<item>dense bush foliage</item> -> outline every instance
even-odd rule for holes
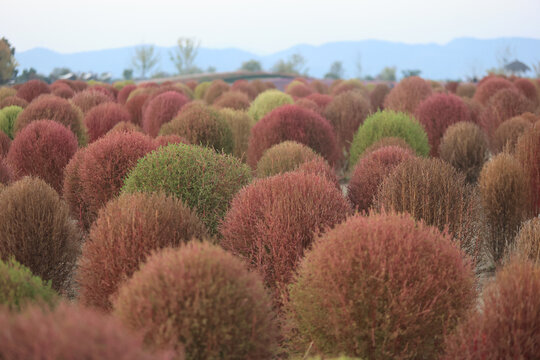
[[[480,123],[491,137],[499,125],[503,123],[506,120],[532,110],[530,102],[521,94],[517,90],[511,89],[502,89],[492,96],[480,116]]]
[[[142,121],[142,127],[146,133],[153,137],[157,136],[162,125],[171,121],[177,114],[183,106],[189,102],[189,100],[185,95],[172,91],[168,91],[157,96],[152,99],[148,99],[149,102],[147,107],[145,108]]]
[[[133,123],[134,122],[128,122],[122,121],[118,123],[111,129],[106,133],[109,134],[117,132],[135,132],[144,133],[144,132],[140,126]]]
[[[333,168],[329,165],[327,161],[320,157],[318,157],[310,161],[305,162],[299,165],[294,171],[308,174],[313,174],[324,178],[335,185],[338,190],[342,191],[341,184],[340,186],[339,180]]]
[[[246,112],[237,110],[227,109],[221,109],[220,113],[227,123],[232,133],[234,145],[232,153],[235,156],[245,162],[247,159],[247,153],[249,142],[249,138],[251,130],[255,122]]]
[[[531,129],[520,136],[517,142],[515,155],[516,157],[522,165],[529,179],[531,192],[531,205],[534,215],[540,214],[540,122],[537,121]]]
[[[137,86],[133,84],[129,84],[125,86],[118,92],[117,99],[118,103],[122,104],[126,104],[128,98],[131,92],[135,90],[137,87]]]
[[[8,155],[9,149],[11,145],[11,139],[4,133],[0,131],[0,159],[2,159]]]
[[[259,179],[241,190],[234,199],[220,229],[222,234],[221,245],[227,250],[246,260],[250,268],[258,271],[263,277],[266,285],[273,290],[275,299],[279,304],[283,299],[285,287],[289,282],[306,249],[310,248],[315,236],[326,229],[344,220],[351,211],[350,206],[335,185],[318,175],[299,172],[291,172],[263,179]]]
[[[194,91],[194,95],[195,99],[200,99],[200,100],[204,99],[205,92],[206,92],[209,87],[210,87],[211,83],[211,82],[206,81],[208,82],[203,82],[197,85]]]
[[[536,217],[523,223],[515,239],[515,246],[514,248],[515,254],[523,259],[528,259],[540,266],[540,218]]]
[[[49,86],[44,82],[40,80],[34,79],[36,80],[31,80],[24,83],[19,86],[16,93],[17,97],[21,98],[25,100],[30,103],[36,98],[43,94],[49,94],[50,90]]]
[[[12,171],[7,162],[5,159],[0,158],[0,185],[6,185],[12,182],[13,176]]]
[[[477,87],[473,97],[473,99],[477,101],[483,105],[487,105],[491,97],[495,95],[499,91],[503,89],[515,89],[514,85],[508,80],[500,77],[490,77],[484,79]]]
[[[473,98],[476,91],[476,85],[475,85],[471,83],[460,83],[457,88],[456,91],[456,95],[457,95],[463,98]]]
[[[375,151],[383,147],[391,146],[395,146],[414,152],[410,145],[402,138],[398,137],[394,137],[390,136],[391,137],[384,137],[378,140],[364,150],[361,156],[365,156],[371,152]]]
[[[120,284],[131,277],[152,251],[167,247],[175,247],[194,238],[206,239],[207,231],[204,225],[191,210],[184,205],[180,200],[160,194],[135,193],[137,194],[124,194],[110,201],[100,212],[90,231],[88,238],[84,244],[78,270],[78,282],[80,286],[80,300],[83,304],[98,307],[104,310],[109,310],[113,307],[109,299],[117,290]]]
[[[93,142],[103,136],[117,124],[121,122],[131,122],[131,115],[122,105],[110,102],[98,105],[89,110],[84,117],[84,123],[86,127],[88,135],[88,141]]]
[[[502,151],[514,152],[517,141],[520,136],[531,128],[532,124],[529,120],[521,116],[517,116],[510,119],[506,120],[497,127],[492,137],[491,146],[493,152],[498,153]]]
[[[115,100],[113,96],[109,93],[100,91],[96,91],[95,89],[88,89],[77,93],[70,99],[71,103],[75,105],[84,113],[88,112],[92,108],[100,104],[108,102],[114,102]]]
[[[17,90],[11,87],[3,86],[1,86],[0,89],[0,101],[4,100],[5,98],[15,96],[17,92]]]
[[[264,154],[258,162],[256,168],[257,177],[266,177],[294,170],[298,168],[302,164],[309,161],[323,158],[318,155],[312,149],[305,145],[292,141],[285,141],[273,146],[264,152]]]
[[[384,109],[384,102],[386,97],[390,91],[390,88],[385,84],[377,84],[370,94],[370,100],[373,112],[374,111],[379,111]]]
[[[286,93],[290,95],[294,98],[303,98],[308,96],[314,93],[314,91],[311,87],[306,84],[301,83],[297,82],[292,82],[287,86],[286,91]]]
[[[519,91],[522,94],[530,101],[532,106],[537,107],[539,99],[538,96],[538,91],[536,87],[531,80],[524,78],[520,78],[515,80],[513,84]]]
[[[214,80],[206,90],[204,94],[204,101],[208,104],[210,105],[214,103],[220,96],[228,91],[229,91],[229,85],[222,80]]]
[[[150,95],[147,93],[141,93],[136,95],[129,98],[126,102],[125,106],[131,115],[131,120],[135,125],[142,126],[143,118],[143,106],[145,102],[146,102]],[[135,93],[136,90],[131,93]]]
[[[213,104],[216,108],[220,109],[227,108],[237,110],[246,110],[250,107],[250,102],[248,97],[245,93],[238,91],[227,91],[218,97]]]
[[[251,117],[257,122],[273,110],[283,105],[289,104],[293,104],[293,98],[289,95],[278,90],[268,90],[259,94],[251,104],[248,112]]]
[[[54,290],[65,290],[77,257],[80,245],[80,235],[76,226],[69,216],[69,210],[66,204],[61,200],[56,191],[40,179],[27,177],[14,183],[0,192],[0,259],[6,260],[13,256],[18,262],[27,267],[36,275],[47,281],[51,280]]]
[[[185,139],[177,135],[162,135],[164,136],[159,136],[154,139],[154,143],[158,146],[156,147],[165,146],[166,146],[170,144],[178,144],[182,143],[183,144],[189,144],[189,142]]]
[[[470,264],[448,236],[429,226],[416,222],[408,215],[383,214],[366,217],[356,215],[319,237],[302,262],[294,282],[290,289],[290,315],[292,326],[298,335],[297,341],[307,346],[311,341],[316,352],[331,355],[344,354],[368,359],[397,358],[403,359],[436,358],[441,351],[444,333],[452,330],[458,321],[475,302],[474,277]]]
[[[384,108],[390,110],[412,114],[414,114],[417,107],[421,102],[432,94],[432,89],[429,83],[421,78],[415,76],[411,76],[402,80],[393,88],[391,90],[386,97],[384,103]]]
[[[255,99],[258,94],[258,92],[256,88],[246,80],[240,79],[241,80],[237,80],[232,84],[231,89],[233,91],[238,91],[243,93],[247,95],[250,102]]]
[[[131,328],[142,329],[147,344],[154,348],[173,347],[177,350],[184,350],[187,359],[272,359],[277,343],[277,328],[270,298],[266,292],[259,276],[246,270],[242,262],[219,247],[203,242],[193,241],[177,249],[166,249],[150,257],[147,263],[126,282],[114,303],[115,315]]]
[[[18,106],[9,106],[0,110],[0,131],[4,132],[10,139],[14,139],[14,128],[17,117],[21,113],[23,109]]]
[[[138,191],[145,192],[161,192],[178,197],[188,206],[194,209],[213,235],[217,233],[217,226],[225,214],[233,197],[239,189],[251,181],[251,174],[248,167],[232,156],[217,153],[210,149],[193,145],[173,144],[158,149],[141,159],[126,179],[123,191],[130,193]]]
[[[310,95],[305,98],[306,100],[310,100],[316,103],[321,111],[324,111],[327,106],[332,102],[333,98],[332,96],[324,94],[315,93]]]
[[[89,210],[88,205],[83,199],[83,191],[79,173],[80,166],[84,160],[86,148],[80,148],[73,156],[64,169],[64,182],[62,192],[63,198],[66,202],[69,208],[72,218],[76,220],[81,228],[88,230],[93,219],[88,217]]]
[[[28,104],[29,103],[25,100],[16,96],[10,96],[0,101],[0,109],[11,106],[19,106],[17,107],[25,108]]]

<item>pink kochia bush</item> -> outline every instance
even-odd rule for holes
[[[8,135],[7,136],[4,132],[0,130],[0,159],[6,156],[7,156],[11,144],[11,140]]]
[[[385,98],[384,103],[384,108],[398,112],[405,112],[410,114],[414,113],[417,107],[421,102],[432,94],[432,89],[429,83],[421,78],[419,77],[413,76],[404,79],[397,84],[388,94]]]
[[[49,86],[44,82],[40,80],[31,80],[19,86],[17,93],[17,97],[21,98],[25,100],[30,103],[36,98],[43,94],[47,94],[51,92]]]
[[[247,163],[254,169],[258,161],[262,156],[265,150],[276,144],[288,140],[295,141],[310,147],[325,158],[331,165],[335,164],[339,154],[337,149],[336,136],[329,122],[315,112],[293,105],[285,105],[275,109],[258,121],[252,129],[248,149]]]
[[[153,137],[157,136],[162,125],[172,120],[182,107],[190,101],[186,96],[178,92],[169,91],[161,94],[153,98],[148,104],[143,113],[142,126],[144,131],[148,134]]]
[[[115,100],[111,93],[106,92],[98,91],[94,89],[88,89],[83,91],[76,94],[70,101],[79,108],[84,113],[88,112],[93,107],[103,103],[116,101]]]
[[[89,139],[89,142],[93,142],[103,136],[117,124],[122,121],[127,122],[131,122],[131,115],[122,105],[110,102],[95,106],[87,112],[84,118],[84,123],[86,127]]]
[[[299,267],[298,273],[290,289],[289,317],[295,341],[303,352],[311,342],[313,351],[327,356],[343,354],[368,359],[436,359],[442,350],[443,335],[452,330],[458,321],[475,302],[474,276],[470,263],[465,256],[452,242],[449,236],[421,222],[416,222],[407,214],[382,214],[367,216],[356,215],[316,239],[312,250],[308,252]]]
[[[61,124],[51,120],[39,120],[33,122],[20,131],[13,141],[8,154],[7,159],[16,178],[27,176],[35,176],[40,178],[53,187],[56,191],[61,192],[63,184],[64,169],[78,148],[76,137],[70,130]]]
[[[226,215],[221,227],[221,246],[247,261],[250,268],[258,271],[263,277],[267,286],[273,290],[277,303],[281,302],[285,287],[289,283],[297,265],[317,234],[344,220],[352,211],[349,204],[335,185],[322,176],[299,172],[291,172],[263,179],[256,180],[238,193],[233,200],[230,209]]]
[[[499,125],[501,125],[506,120],[532,110],[530,101],[523,95],[515,89],[502,89],[492,96],[480,116],[480,124],[491,138]]]
[[[487,105],[489,100],[493,96],[499,91],[503,89],[515,89],[514,85],[508,80],[500,77],[490,77],[488,78],[484,78],[477,87],[476,91],[474,95],[473,99],[477,101],[483,105]]]

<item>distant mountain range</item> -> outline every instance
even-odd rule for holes
[[[293,54],[300,53],[307,61],[306,66],[309,76],[322,78],[334,61],[342,61],[346,78],[359,76],[357,63],[361,64],[361,76],[376,75],[386,66],[395,66],[399,77],[402,70],[418,69],[422,71],[421,76],[432,79],[462,79],[468,76],[484,74],[486,70],[498,66],[497,57],[509,49],[512,55],[510,60],[518,59],[531,67],[540,62],[540,39],[520,38],[500,38],[485,40],[469,38],[460,38],[443,45],[433,44],[412,44],[375,40],[332,42],[318,46],[306,45],[298,45],[276,53],[262,56],[234,48],[218,49],[200,48],[196,61],[197,66],[203,69],[213,66],[218,72],[237,70],[243,62],[252,59],[260,61],[264,69],[269,69],[280,59],[286,59]],[[60,53],[44,48],[38,48],[16,53],[16,58],[20,65],[20,70],[32,67],[46,76],[56,67],[67,67],[74,71],[101,73],[110,72],[115,77],[121,78],[124,69],[133,67],[131,62],[135,47],[118,48],[66,54]],[[169,58],[169,53],[175,47],[155,47],[160,56],[160,61],[156,70],[174,74],[175,69]],[[532,76],[532,71],[526,75]]]

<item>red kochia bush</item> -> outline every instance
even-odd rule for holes
[[[483,80],[477,87],[476,91],[474,94],[473,99],[477,101],[483,105],[487,105],[491,97],[495,95],[499,91],[503,89],[515,89],[515,86],[509,80],[499,77],[492,77]]]
[[[435,359],[441,351],[444,334],[452,329],[475,301],[474,275],[470,263],[447,235],[421,222],[415,222],[408,214],[380,214],[367,217],[356,215],[318,238],[302,262],[294,283],[290,288],[290,301],[289,311],[292,327],[297,333],[297,341],[305,349],[310,342],[314,350],[325,355],[345,354],[366,359]]]
[[[377,194],[378,187],[385,177],[390,174],[395,167],[402,162],[415,156],[412,151],[396,146],[387,146],[366,154],[357,162],[348,186],[348,198],[356,211],[367,211],[371,207],[374,198]]]
[[[2,186],[2,185],[6,185],[10,183],[11,182],[13,177],[11,168],[10,168],[5,159],[0,158],[0,190]]]
[[[99,209],[115,196],[118,195],[123,185],[124,178],[128,171],[137,164],[137,160],[156,148],[156,146],[150,137],[136,132],[130,133],[113,133],[106,136],[89,145],[86,149],[84,158],[79,167],[80,186],[82,187],[82,199],[84,203],[88,208],[88,216],[91,223],[96,217]]]
[[[374,111],[375,112],[380,110],[384,110],[384,102],[386,97],[390,91],[390,88],[385,84],[377,84],[370,94],[370,100],[373,112]]]
[[[294,86],[288,86],[286,89],[286,93],[296,98],[301,98],[306,97],[310,95],[314,92],[308,85],[300,83],[296,83],[292,85]]]
[[[75,93],[67,84],[60,82],[55,82],[50,86],[51,92],[52,90],[53,95],[61,97],[67,99],[69,99],[73,97]]]
[[[0,101],[0,109],[2,109],[9,106],[18,106],[24,109],[28,104],[29,103],[25,100],[16,96],[9,96]]]
[[[468,316],[446,340],[446,353],[442,359],[536,359],[540,353],[540,290],[540,267],[528,261],[519,262],[514,260],[499,272],[495,281],[486,288],[482,296],[481,308]]]
[[[221,227],[221,245],[226,249],[246,260],[250,268],[255,269],[263,275],[266,285],[274,290],[275,300],[279,303],[285,287],[289,282],[297,265],[304,253],[305,249],[309,248],[316,234],[344,220],[351,211],[350,206],[336,186],[320,176],[301,172],[291,172],[267,178],[256,180],[238,193],[232,201],[230,209],[226,215]]]
[[[151,253],[151,251],[167,247],[176,247],[194,237],[200,239],[206,238],[207,232],[205,225],[200,221],[194,212],[183,204],[181,200],[157,193],[152,194],[140,193],[124,194],[108,203],[99,213],[98,217],[91,229],[87,240],[84,245],[78,269],[78,282],[80,286],[80,300],[83,304],[100,308],[104,310],[111,310],[112,306],[110,298],[117,290],[119,285],[133,274]]]
[[[415,115],[416,119],[422,124],[428,136],[432,156],[438,156],[439,152],[439,143],[445,132],[448,127],[458,122],[467,122],[471,120],[470,112],[467,106],[460,97],[452,94],[446,94],[440,93],[433,95],[422,101],[416,110]]]
[[[497,127],[505,121],[511,118],[522,114],[531,110],[531,103],[524,96],[514,89],[502,89],[492,96],[480,116],[480,123],[481,125],[491,137],[495,131]]]
[[[0,335],[0,359],[33,359],[51,360],[58,359],[117,360],[133,360],[170,359],[170,355],[158,356],[144,352],[141,337],[132,333],[123,327],[119,321],[111,317],[77,306],[62,303],[53,310],[45,309],[41,306],[34,306],[21,313],[11,313],[6,309],[0,309],[0,321],[2,328]]]
[[[531,192],[531,206],[533,210],[533,214],[540,215],[540,122],[536,122],[531,129],[523,134],[517,141],[515,155],[518,160],[522,165],[529,179]]]
[[[239,91],[246,94],[248,97],[250,102],[251,101],[253,100],[257,97],[258,93],[257,89],[251,84],[246,80],[241,79],[236,81],[232,84],[231,89],[233,91]]]
[[[250,101],[247,94],[239,91],[227,91],[218,97],[213,104],[215,108],[228,108],[236,110],[247,110],[250,105]]]
[[[400,112],[405,112],[413,115],[417,107],[422,101],[432,94],[432,89],[429,83],[421,78],[419,77],[413,76],[404,79],[397,84],[387,95],[384,102],[384,108]]]
[[[110,102],[98,105],[89,110],[84,117],[84,123],[87,129],[89,142],[93,142],[103,136],[117,124],[122,121],[127,122],[131,122],[131,115],[122,105]]]
[[[144,131],[148,134],[153,137],[157,136],[162,125],[171,121],[183,106],[189,102],[189,99],[184,95],[178,92],[169,91],[161,94],[151,99],[143,113],[142,126]]]
[[[159,136],[154,139],[154,143],[155,143],[157,147],[164,146],[166,146],[170,144],[178,144],[180,143],[185,144],[189,144],[189,141],[182,137],[177,135],[172,134],[170,135],[165,135]]]
[[[128,99],[125,105],[127,110],[130,112],[132,121],[135,125],[142,126],[143,114],[142,108],[144,104],[150,96],[148,93],[142,93],[138,94]]]
[[[214,80],[205,92],[204,99],[205,102],[210,105],[214,103],[216,99],[220,97],[225,92],[229,91],[229,85],[227,84],[222,80]]]
[[[79,173],[79,168],[84,158],[86,148],[80,148],[73,156],[65,168],[64,172],[63,197],[69,207],[71,215],[78,223],[81,228],[86,229],[90,228],[90,220],[87,216],[88,212],[88,205],[82,200],[82,188]]]
[[[538,97],[538,92],[536,86],[529,79],[521,78],[514,81],[514,86],[535,106],[537,105],[539,100]]]
[[[332,102],[333,98],[332,96],[324,94],[315,93],[306,97],[305,99],[310,100],[316,103],[321,111],[324,111],[327,106]]]
[[[8,135],[7,135],[2,131],[0,129],[0,159],[1,159],[6,156],[7,156],[11,143],[11,140]]]
[[[117,99],[118,103],[123,104],[125,104],[131,92],[137,88],[137,86],[133,84],[129,84],[125,86],[118,92]]]
[[[309,85],[316,93],[321,94],[328,94],[329,92],[329,87],[323,81],[319,80],[313,80]]]
[[[122,121],[118,123],[110,130],[109,130],[107,134],[113,133],[116,132],[137,132],[144,133],[144,132],[141,127],[131,122],[128,122]]]
[[[21,84],[17,91],[17,96],[29,102],[29,103],[39,96],[43,94],[47,94],[51,92],[49,86],[44,82],[40,80],[30,80],[25,83]]]
[[[336,163],[338,153],[335,134],[329,122],[315,112],[293,105],[285,105],[275,109],[258,121],[256,125],[252,127],[248,150],[247,162],[254,169],[258,161],[266,149],[283,141],[290,140],[306,145],[310,147],[325,158],[332,165]]]
[[[74,134],[66,127],[54,121],[48,120],[38,120],[25,127],[14,139],[7,158],[16,178],[29,175],[39,177],[53,187],[56,191],[61,192],[63,184],[64,169],[78,148],[77,141]]]
[[[110,94],[92,89],[88,89],[78,93],[72,98],[71,97],[71,102],[78,107],[84,113],[88,112],[93,107],[103,103],[110,102],[115,102],[114,97]]]

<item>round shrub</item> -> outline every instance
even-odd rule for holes
[[[310,95],[305,98],[306,100],[310,100],[316,103],[321,111],[324,111],[327,106],[332,102],[333,98],[332,96],[324,94],[315,93]]]
[[[141,337],[125,330],[117,319],[84,308],[62,303],[53,310],[47,309],[37,306],[30,307],[22,313],[10,313],[4,309],[0,311],[0,320],[2,327],[0,334],[0,358],[7,359],[73,359],[104,360],[137,360],[170,359],[170,356],[157,356],[143,351]]]
[[[39,120],[34,121],[23,129],[14,139],[9,151],[7,158],[16,178],[27,176],[35,176],[41,178],[55,189],[56,191],[61,192],[63,184],[64,169],[78,148],[75,136],[70,130],[61,124],[50,120]]]
[[[104,135],[120,122],[130,122],[131,116],[129,112],[125,108],[125,107],[119,104],[110,102],[98,105],[89,110],[84,117],[84,122],[88,134],[89,142],[93,142]]]
[[[528,180],[519,162],[510,155],[502,152],[486,163],[480,174],[479,185],[484,212],[489,232],[486,240],[488,249],[494,260],[498,262],[512,243],[522,221],[526,219],[530,208],[528,200],[530,196]]]
[[[327,106],[324,113],[325,117],[333,127],[335,132],[340,153],[347,154],[354,136],[358,128],[364,121],[370,113],[370,104],[358,91],[348,91],[335,96],[331,103]]]
[[[334,170],[328,163],[327,161],[320,157],[314,159],[303,163],[298,166],[299,167],[293,171],[309,174],[313,174],[324,178],[335,185],[337,189],[341,191],[341,186]]]
[[[87,217],[90,224],[97,216],[99,209],[107,203],[111,199],[119,194],[124,182],[124,178],[133,167],[137,164],[137,160],[155,149],[156,145],[150,137],[136,132],[130,133],[113,133],[99,139],[87,147],[83,159],[78,168],[78,175],[80,179],[80,185],[82,189],[82,199],[88,211]]]
[[[492,137],[491,146],[493,153],[498,153],[502,151],[514,152],[517,141],[519,137],[530,129],[532,125],[530,121],[521,116],[517,116],[504,121],[497,127]]]
[[[369,92],[362,82],[356,79],[351,79],[349,80],[344,80],[332,87],[331,93],[334,97],[343,93],[351,91],[357,91],[367,98],[369,98]]]
[[[263,93],[264,91],[272,89],[276,89],[276,87],[274,83],[270,81],[263,82],[262,80],[258,79],[251,81],[251,85],[256,89],[258,94]]]
[[[515,89],[514,85],[509,80],[499,77],[490,77],[481,82],[477,87],[473,99],[477,101],[483,105],[487,105],[490,99],[498,92],[503,89]]]
[[[137,86],[133,84],[129,84],[125,86],[119,91],[117,98],[118,103],[122,104],[126,104],[128,98],[131,92],[135,90],[137,87]]]
[[[0,259],[6,260],[13,256],[18,262],[27,267],[36,275],[47,281],[51,280],[53,289],[62,290],[66,289],[79,252],[80,242],[80,235],[76,226],[69,216],[69,210],[66,204],[61,200],[56,191],[40,179],[26,177],[4,189],[0,194]]]
[[[371,145],[377,141],[385,137],[398,137],[404,139],[419,156],[427,156],[430,150],[427,135],[421,124],[408,114],[385,110],[371,115],[366,119],[355,135],[350,150],[349,165],[349,169],[353,168],[361,154]]]
[[[0,159],[1,159],[7,156],[11,143],[11,139],[5,133],[0,131]]]
[[[489,156],[489,152],[487,139],[481,128],[476,124],[469,122],[460,122],[448,127],[439,145],[439,154],[440,158],[450,164],[457,170],[464,174],[468,183],[474,183],[476,182],[484,164],[487,160]]]
[[[522,94],[535,106],[538,105],[538,92],[536,86],[529,79],[521,78],[514,81],[514,85],[519,91]]]
[[[46,119],[60,123],[72,131],[77,138],[78,142],[82,145],[86,143],[86,135],[84,127],[82,114],[66,100],[52,95],[42,96],[31,103],[19,114],[16,120],[14,128],[14,134],[16,134],[33,121]]]
[[[81,258],[79,262],[77,280],[80,287],[80,301],[85,305],[97,307],[106,310],[111,310],[112,306],[110,298],[117,290],[120,284],[131,277],[153,250],[161,249],[167,247],[176,247],[194,238],[202,239],[206,237],[207,231],[203,223],[198,219],[196,215],[179,200],[162,194],[152,194],[138,193],[136,194],[124,194],[110,201],[100,212],[90,231],[88,238],[83,247]]]
[[[218,97],[213,104],[217,109],[227,108],[237,110],[247,110],[250,105],[250,101],[248,97],[245,93],[238,91],[227,91]]]
[[[275,301],[280,304],[285,293],[285,287],[290,281],[299,262],[317,234],[343,221],[351,212],[350,206],[336,186],[320,176],[298,172],[291,172],[257,180],[240,191],[235,197],[220,229],[222,236],[220,244],[225,248],[246,261],[250,268],[258,271],[263,277],[266,285],[273,290]]]
[[[505,121],[513,117],[518,116],[526,112],[531,110],[530,103],[525,97],[516,90],[512,89],[502,89],[491,97],[487,105],[481,114],[480,119],[480,123],[489,135],[492,136],[497,127]]]
[[[200,100],[204,99],[205,94],[208,88],[210,87],[211,83],[211,82],[206,81],[208,82],[203,82],[197,85],[194,91],[194,95],[195,99],[200,99]]]
[[[199,83],[195,80],[187,80],[189,81],[185,82],[185,85],[189,87],[192,91],[194,91],[196,87],[198,84]]]
[[[19,115],[23,110],[20,106],[9,106],[0,110],[0,130],[7,135],[10,139],[14,139],[14,127],[16,122]]]
[[[476,85],[475,85],[471,83],[460,83],[457,88],[456,91],[456,95],[457,95],[463,98],[473,98],[475,94],[476,90]]]
[[[477,255],[480,248],[481,241],[479,234],[483,230],[479,210],[479,200],[474,191],[474,187],[465,183],[465,176],[443,161],[438,159],[414,158],[403,162],[395,167],[393,171],[388,175],[380,186],[373,206],[378,210],[408,212],[417,220],[422,220],[428,225],[434,226],[443,231],[447,229],[459,246],[470,254]]]
[[[312,82],[311,80],[310,87],[318,94],[327,94],[329,93],[329,89],[328,87],[323,81],[319,80],[313,80]]]
[[[79,168],[84,159],[86,148],[80,148],[73,156],[64,169],[64,182],[62,192],[63,198],[69,207],[72,218],[76,220],[80,227],[85,230],[89,229],[92,220],[88,216],[89,211],[88,208],[88,204],[84,202],[82,195],[83,191],[79,174]]]
[[[485,107],[475,100],[470,98],[462,98],[465,103],[468,107],[470,111],[471,118],[471,122],[475,123],[480,125],[480,118],[482,113]]]
[[[259,94],[251,104],[248,113],[256,122],[258,121],[273,110],[283,105],[289,104],[293,104],[293,98],[289,95],[278,90],[272,89],[263,92]]]
[[[515,156],[524,168],[529,180],[531,193],[531,207],[534,215],[540,214],[540,123],[536,122],[531,129],[520,136],[516,144]]]
[[[286,89],[286,93],[294,97],[295,98],[301,98],[306,97],[310,95],[314,92],[310,86],[306,85],[307,84],[292,82]]]
[[[48,94],[51,92],[48,85],[44,82],[40,80],[34,79],[36,80],[31,80],[21,84],[16,93],[17,97],[21,98],[25,100],[30,103],[36,98],[43,94]]]
[[[397,165],[406,160],[410,159],[414,156],[412,150],[408,150],[398,146],[387,146],[366,154],[358,162],[354,168],[348,187],[348,198],[355,210],[362,212],[369,210],[377,193],[379,184],[388,176]]]
[[[421,222],[417,223],[407,214],[380,214],[367,217],[356,215],[319,237],[300,265],[295,281],[290,287],[289,318],[298,335],[296,341],[300,344],[313,343],[313,348],[324,354],[331,355],[344,354],[368,359],[398,358],[402,359],[435,358],[441,352],[444,334],[453,329],[458,321],[475,302],[474,276],[470,263],[454,245],[448,236]]]
[[[540,266],[540,218],[537,217],[527,221],[522,224],[518,233],[515,239],[514,253],[523,259],[528,259]]]
[[[27,101],[16,96],[12,96],[6,98],[1,101],[0,102],[0,109],[11,106],[17,106],[23,108],[24,108],[28,105]]]
[[[383,147],[391,146],[395,146],[400,147],[410,152],[414,152],[411,147],[403,138],[397,137],[383,137],[375,142],[364,150],[361,156],[364,156]]]
[[[185,97],[184,104],[191,100],[190,96],[187,94],[185,89],[179,86],[171,85],[163,85],[154,89],[148,90],[149,96],[142,107],[143,119],[144,122],[144,115],[151,102],[156,98],[160,96],[165,93],[172,92],[180,95]],[[154,109],[158,108],[157,104],[154,105]],[[171,116],[171,120],[172,118],[176,113]]]
[[[177,135],[162,135],[164,136],[159,136],[154,139],[154,143],[156,144],[156,147],[166,146],[170,144],[181,144],[179,143],[185,144],[189,144],[189,142],[185,139]]]
[[[148,105],[144,111],[142,122],[142,127],[146,133],[153,137],[157,136],[162,125],[172,120],[179,111],[189,100],[186,96],[177,92],[169,91],[161,94],[148,101],[149,101]]]
[[[293,105],[286,105],[278,108],[269,113],[252,128],[249,143],[247,162],[253,169],[265,151],[274,145],[287,140],[295,141],[310,147],[325,158],[331,165],[335,164],[339,155],[337,150],[336,139],[333,129],[329,122],[315,112]]]
[[[229,91],[229,85],[227,84],[222,80],[214,80],[206,90],[204,96],[204,100],[207,104],[211,105],[212,104],[223,94],[228,91]]]
[[[137,191],[146,192],[163,192],[181,199],[187,206],[194,209],[213,235],[217,234],[217,226],[229,208],[229,204],[236,192],[251,180],[250,169],[232,156],[217,153],[211,149],[193,145],[177,144],[173,144],[160,148],[141,159],[125,180],[123,192],[132,193]]]
[[[319,114],[319,115],[323,115],[323,112],[315,102],[306,98],[298,98],[298,100],[296,100],[294,104],[296,105],[315,112]]]
[[[7,185],[12,182],[13,176],[12,171],[6,160],[0,158],[0,185]]]
[[[370,100],[373,112],[374,111],[384,110],[384,102],[386,97],[390,91],[390,88],[385,84],[377,84],[370,94]]]
[[[144,341],[151,347],[159,349],[171,346],[176,350],[184,350],[186,359],[272,359],[276,348],[278,332],[270,298],[266,292],[260,279],[256,274],[248,272],[242,262],[219,247],[198,241],[193,241],[177,249],[166,249],[151,256],[138,272],[122,286],[114,303],[114,314],[130,327],[144,332]]]
[[[141,93],[129,98],[128,99],[125,105],[127,109],[131,115],[131,120],[135,125],[142,126],[143,118],[143,106],[149,97],[150,95],[147,93]],[[131,93],[134,94],[136,90]]]
[[[0,101],[1,101],[8,97],[16,96],[17,90],[13,88],[5,86],[1,86],[0,89]]]
[[[414,113],[417,107],[421,102],[432,94],[432,89],[429,83],[419,77],[412,76],[402,80],[393,88],[391,90],[386,97],[384,103],[384,108],[390,110],[412,114]]]
[[[246,161],[247,154],[251,129],[256,122],[247,114],[247,112],[229,109],[223,109],[219,111],[227,123],[232,133],[234,144],[232,154],[244,162]]]
[[[108,131],[107,134],[110,134],[118,132],[128,132],[126,133],[135,132],[144,133],[141,127],[131,122],[120,121],[115,126],[114,124],[113,128]]]
[[[457,89],[460,84],[458,81],[447,81],[445,85],[445,89],[450,93],[456,94],[457,90]]]
[[[102,83],[98,83],[91,85],[88,89],[88,90],[97,92],[102,93],[106,95],[112,99],[110,100],[116,102],[116,96],[118,92],[119,91],[112,86],[113,85]],[[90,80],[89,85],[90,83],[93,80]]]
[[[294,170],[304,163],[313,160],[323,158],[318,155],[312,149],[305,145],[292,141],[285,141],[271,147],[263,153],[263,155],[257,163],[256,170],[257,177],[266,177]]]
[[[63,84],[58,86],[53,89],[53,86],[51,85],[52,94],[59,97],[66,99],[69,99],[73,97],[75,93],[68,85]]]
[[[110,102],[114,102],[115,100],[113,96],[107,93],[95,90],[90,88],[76,94],[71,98],[71,102],[75,105],[84,113],[88,112],[92,108],[100,104]]]
[[[247,95],[250,102],[254,99],[255,99],[258,94],[258,91],[246,80],[241,79],[236,81],[232,84],[231,89],[233,91],[238,91],[243,93]]]
[[[0,260],[0,305],[11,311],[18,311],[33,303],[39,303],[51,306],[57,301],[57,296],[54,290],[51,289],[50,283],[45,283],[38,277],[33,275],[31,271],[12,258],[5,262]]]
[[[481,308],[470,314],[447,339],[445,345],[446,351],[443,359],[531,359],[538,357],[540,351],[540,334],[538,330],[540,323],[540,267],[529,262],[522,262],[514,261],[502,269],[497,275],[496,280],[487,287],[482,295]]]
[[[432,95],[420,103],[415,112],[415,117],[422,125],[426,131],[429,140],[432,156],[438,156],[439,152],[439,143],[445,132],[448,127],[458,122],[466,122],[471,120],[470,112],[466,104],[458,96],[450,94],[441,94]]]
[[[192,103],[185,107],[169,122],[163,125],[159,133],[161,135],[169,135],[174,134],[182,137],[189,141],[189,143],[210,147],[218,151],[223,151],[227,153],[232,153],[234,144],[232,132],[223,116],[218,111],[207,105],[200,103]]]

